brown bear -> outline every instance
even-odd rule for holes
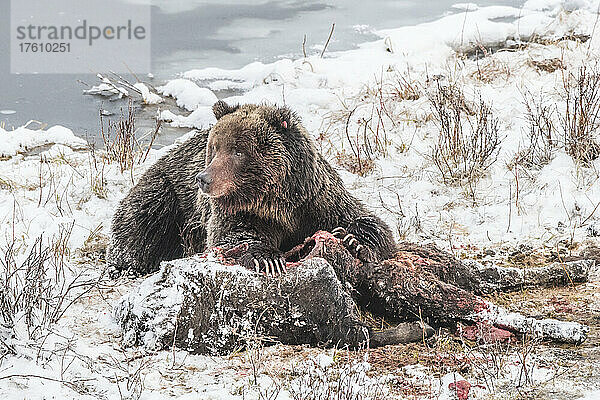
[[[159,160],[143,175],[139,182],[121,202],[113,218],[111,242],[107,256],[108,265],[116,270],[141,275],[157,270],[160,262],[202,251],[210,247],[235,248],[236,260],[242,265],[273,276],[286,270],[283,254],[319,230],[330,231],[340,238],[355,256],[365,261],[381,260],[392,256],[396,248],[390,228],[344,188],[341,178],[316,149],[314,143],[296,115],[286,107],[259,105],[229,105],[220,100],[212,107],[218,122],[208,131],[200,132]]]

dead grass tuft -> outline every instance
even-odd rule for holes
[[[489,58],[487,58],[481,63],[477,59],[477,70],[470,75],[471,78],[479,81],[485,83],[490,83],[502,77],[504,80],[508,80],[511,75],[511,71],[508,64],[497,59],[492,57]]]
[[[47,242],[41,236],[37,237],[25,255],[21,257],[19,247],[15,238],[2,251],[0,258],[0,320],[5,326],[14,327],[18,320],[24,319],[25,324],[29,338],[36,339],[51,325],[57,322],[72,303],[84,293],[92,289],[97,283],[97,279],[87,279],[85,270],[73,277],[69,277],[67,262],[70,256],[68,243],[70,238],[74,223],[64,225],[60,225],[58,233]]]
[[[559,116],[561,132],[561,139],[568,154],[572,156],[575,161],[584,165],[588,165],[600,156],[600,145],[597,140],[597,132],[600,122],[600,73],[596,67],[591,68],[584,66],[578,70],[577,74],[568,74],[563,79],[563,91],[566,107],[563,114]]]
[[[562,70],[566,69],[561,59],[557,58],[548,58],[550,59],[536,60],[530,60],[528,63],[530,66],[541,72],[552,73],[559,69]]]
[[[392,99],[397,101],[408,100],[416,100],[420,98],[422,94],[421,90],[417,82],[411,79],[410,75],[406,74],[396,74],[390,85],[390,94]]]
[[[398,126],[400,117],[396,111],[396,106],[402,101],[419,99],[423,94],[418,83],[411,78],[409,72],[401,73],[388,70],[377,79],[374,84],[365,85],[358,95],[348,98],[340,99],[342,109],[338,112],[332,112],[326,117],[325,130],[319,137],[319,143],[323,144],[327,141],[326,134],[332,128],[341,137],[342,148],[334,148],[332,153],[338,165],[353,173],[363,176],[373,171],[376,158],[388,156],[392,139],[388,132]],[[406,144],[402,143],[397,146],[406,150]],[[330,140],[329,144],[334,146]]]
[[[432,150],[431,159],[441,174],[442,179],[445,184],[463,186],[472,198],[475,199],[475,187],[478,181],[496,160],[498,154],[500,141],[499,134],[499,121],[493,114],[491,107],[480,98],[479,103],[472,107],[468,105],[461,89],[455,85],[444,87],[438,84],[437,91],[429,98],[435,121],[439,127],[439,138]]]
[[[82,262],[100,262],[104,261],[107,246],[109,242],[109,237],[103,234],[102,231],[103,226],[101,224],[91,231],[89,235],[84,242],[83,246],[76,251],[80,257]]]
[[[533,169],[540,169],[549,163],[552,157],[554,151],[558,145],[558,141],[556,137],[556,129],[554,121],[554,116],[556,109],[554,105],[543,103],[542,99],[536,99],[531,96],[525,96],[525,104],[527,112],[526,116],[529,132],[528,131],[529,143],[528,147],[517,154],[512,164]],[[511,169],[514,165],[508,165]]]
[[[325,364],[317,359],[311,358],[293,369],[292,376],[296,377],[291,383],[289,390],[292,400],[319,400],[334,399],[371,400],[383,400],[389,397],[389,391],[383,377],[370,377],[367,372],[371,369],[369,364],[360,361],[354,362],[342,359],[344,351],[334,354],[334,362],[330,364]]]
[[[337,164],[352,173],[364,176],[372,172],[375,166],[375,161],[371,158],[366,158],[364,157],[361,159],[359,154],[348,154],[344,151],[346,150],[342,150],[336,154],[335,157]]]
[[[105,153],[102,155],[108,165],[115,162],[119,165],[121,172],[128,170],[132,170],[134,165],[142,163],[146,160],[148,154],[160,130],[162,121],[157,118],[155,128],[150,137],[148,143],[143,144],[136,137],[135,116],[135,112],[132,99],[129,99],[127,110],[122,109],[117,121],[108,121],[105,127],[103,113],[100,109],[100,123],[101,129],[100,133],[103,140]]]

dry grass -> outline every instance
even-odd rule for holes
[[[273,400],[277,399],[282,389],[282,385],[280,379],[270,374],[264,374],[264,365],[266,357],[263,338],[255,337],[247,341],[247,348],[244,354],[244,358],[249,367],[251,373],[250,377],[249,388],[241,387],[242,395],[245,395],[248,390],[255,392],[258,396],[258,400]],[[261,377],[263,376],[267,377],[270,381],[268,385],[261,383]]]
[[[389,143],[387,136],[387,129],[384,119],[388,114],[384,101],[379,101],[383,95],[381,89],[373,93],[368,92],[358,105],[351,109],[347,108],[343,111],[345,142],[350,146],[350,152],[346,152],[342,147],[335,155],[339,165],[354,173],[364,176],[373,170],[375,164],[374,162],[377,157],[386,155]],[[360,116],[356,117],[357,111],[360,110]],[[372,94],[376,98],[373,102]]]
[[[102,234],[103,225],[101,224],[91,231],[89,235],[84,242],[83,246],[76,250],[81,259],[80,262],[105,262],[104,258],[106,253],[106,248],[109,242],[109,236]]]
[[[117,163],[121,171],[132,170],[134,165],[142,163],[146,160],[148,154],[160,130],[162,121],[157,118],[154,131],[153,131],[147,143],[142,144],[140,139],[136,138],[135,115],[135,110],[131,98],[128,103],[127,111],[122,109],[117,121],[108,121],[105,127],[103,112],[101,109],[99,114],[101,130],[100,132],[104,145],[103,164]]]
[[[20,186],[14,181],[9,178],[4,178],[0,177],[0,189],[2,190],[13,191],[17,188]]]
[[[90,173],[89,176],[89,183],[91,190],[98,198],[105,199],[108,191],[106,184],[107,184],[105,177],[105,168],[109,162],[108,158],[103,157],[99,160],[96,154],[95,146],[92,144],[88,153],[88,161]]]
[[[600,122],[600,73],[597,69],[584,66],[580,68],[576,74],[570,73],[563,78],[563,93],[566,106],[564,112],[559,117],[561,132],[561,140],[567,152],[572,156],[575,161],[584,165],[588,165],[600,156],[600,146],[598,142],[598,129]]]
[[[504,80],[508,80],[511,75],[511,71],[507,63],[501,61],[493,57],[489,57],[484,59],[480,62],[478,58],[477,63],[477,70],[470,75],[471,78],[479,81],[485,83],[490,83],[502,77]]]
[[[128,101],[127,114],[122,109],[118,121],[109,121],[106,128],[104,123],[103,112],[99,112],[100,118],[101,136],[103,140],[106,153],[105,157],[108,162],[116,162],[120,166],[121,172],[132,168],[136,159],[136,146],[137,144],[135,136],[135,115],[132,101]]]
[[[120,400],[137,400],[141,398],[145,388],[145,377],[151,372],[153,362],[150,358],[137,355],[131,355],[124,349],[119,346],[118,349],[121,355],[117,356],[110,355],[101,361],[104,367],[109,368],[114,375],[114,378],[110,380],[117,386]]]
[[[86,271],[82,270],[74,276],[70,276],[67,265],[70,255],[68,243],[73,227],[72,223],[67,225],[61,225],[57,234],[46,242],[42,236],[37,237],[32,245],[27,249],[27,253],[22,258],[15,237],[2,252],[0,263],[0,317],[4,325],[12,327],[23,317],[29,338],[36,339],[47,328],[59,320],[70,305],[84,293],[90,290],[96,285],[97,279],[86,279]]]
[[[365,156],[361,157],[361,153],[357,152],[353,154],[347,154],[344,149],[335,154],[335,158],[338,165],[350,172],[361,176],[365,176],[373,170],[375,166],[375,163],[373,159]]]
[[[541,72],[552,73],[558,70],[562,70],[566,69],[566,68],[562,60],[558,58],[548,58],[550,59],[536,60],[530,60],[528,63],[530,66]]]
[[[499,121],[493,114],[491,107],[481,99],[475,106],[470,106],[466,101],[462,89],[455,85],[444,87],[438,84],[435,93],[429,98],[435,121],[439,128],[439,138],[432,150],[431,159],[441,174],[442,179],[445,184],[463,186],[471,197],[475,200],[475,187],[478,181],[496,160],[498,154],[500,141],[499,134]]]
[[[389,86],[389,93],[392,99],[397,101],[408,100],[416,100],[420,98],[422,94],[422,90],[419,88],[419,84],[411,78],[409,74],[402,74],[398,73],[395,76]]]
[[[319,138],[319,144],[326,142],[329,131],[333,126],[333,134],[337,133],[342,141],[342,148],[335,148],[333,154],[338,165],[353,173],[363,176],[372,172],[377,159],[388,155],[392,139],[388,132],[399,124],[401,117],[395,113],[395,106],[403,101],[420,99],[422,91],[418,83],[411,78],[409,72],[403,73],[389,71],[383,74],[371,85],[365,85],[358,95],[350,98],[340,98],[342,109],[338,112],[331,113],[326,118],[326,128]],[[398,147],[406,149],[406,144],[402,143]]]
[[[549,163],[552,157],[554,151],[558,145],[558,140],[556,136],[556,129],[554,120],[556,109],[554,105],[544,103],[541,98],[537,99],[532,96],[525,96],[525,104],[527,112],[526,117],[529,132],[528,133],[529,143],[528,147],[517,154],[513,162],[515,165],[519,165],[525,168],[536,169],[540,169]]]
[[[310,359],[295,368],[291,375],[296,377],[288,389],[293,400],[322,400],[337,399],[360,400],[383,400],[389,397],[387,385],[381,377],[370,377],[367,373],[370,367],[366,363],[358,362],[343,362],[334,354],[334,362],[329,365],[324,364],[315,359]]]

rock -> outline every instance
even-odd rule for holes
[[[173,345],[194,353],[224,354],[244,346],[247,340],[259,339],[268,343],[342,345],[357,346],[369,339],[369,330],[359,320],[355,303],[343,287],[330,264],[319,258],[306,260],[288,269],[288,273],[276,278],[269,278],[238,266],[223,265],[209,254],[163,263],[159,272],[146,279],[139,287],[122,299],[116,308],[115,314],[124,331],[124,342],[129,345],[140,345],[153,350],[169,348]]]

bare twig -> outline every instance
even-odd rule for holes
[[[305,46],[307,38],[306,34],[304,34],[303,39],[302,46],[302,50],[304,58],[308,58],[307,57]]]
[[[333,23],[327,40],[322,51],[320,55],[320,58],[323,58],[325,52],[327,48],[334,31],[335,25],[335,23]]]

